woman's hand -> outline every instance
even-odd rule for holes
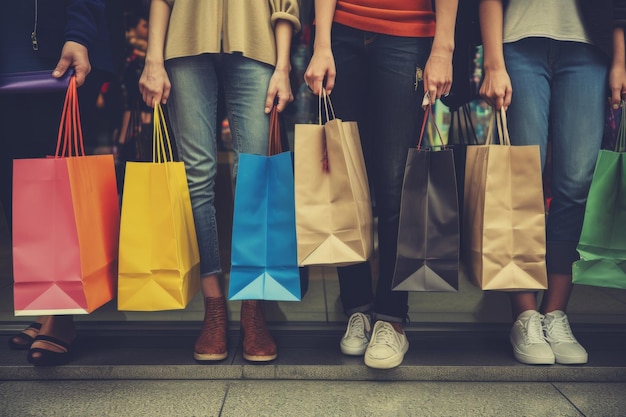
[[[439,54],[431,53],[426,64],[424,71],[424,91],[428,92],[431,104],[434,104],[436,99],[438,99],[449,94],[452,83],[452,53]]]
[[[53,77],[60,78],[70,67],[73,68],[75,73],[77,86],[80,87],[85,81],[86,77],[92,69],[89,61],[87,48],[82,44],[72,41],[66,41],[63,47],[60,58],[53,72]]]
[[[311,89],[314,94],[319,96],[325,79],[325,89],[327,94],[330,94],[334,87],[336,75],[336,70],[334,58],[331,48],[329,46],[325,47],[320,47],[316,48],[305,72],[304,79],[307,86]]]
[[[613,66],[610,71],[609,76],[609,85],[611,93],[611,97],[610,99],[612,108],[618,110],[622,100],[626,98],[626,69],[622,66]]]
[[[290,71],[289,69],[280,69],[276,68],[270,80],[265,105],[265,113],[269,114],[277,98],[277,111],[282,112],[290,102],[294,101],[294,97],[292,93],[290,79],[289,75]]]
[[[139,81],[139,87],[143,100],[148,106],[153,107],[155,103],[159,102],[162,104],[166,104],[171,88],[171,84],[163,63],[162,61],[155,62],[147,59]]]
[[[512,94],[512,87],[509,75],[505,69],[497,70],[493,70],[485,69],[485,75],[480,90],[480,95],[493,107],[497,110],[503,109],[506,111],[511,102]]]

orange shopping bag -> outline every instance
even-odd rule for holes
[[[72,314],[87,314],[114,298],[117,275],[117,255],[119,224],[119,209],[113,155],[85,156],[81,130],[75,77],[72,77],[67,93],[54,157],[14,160],[13,213],[14,308],[16,315]]]

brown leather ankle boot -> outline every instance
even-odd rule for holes
[[[263,308],[263,301],[246,300],[242,302],[241,315],[241,330],[243,338],[243,356],[245,360],[258,362],[271,361],[277,357],[277,351],[275,342],[266,325]]]
[[[224,296],[221,297],[209,297],[205,298],[205,314],[201,333],[194,346],[194,358],[199,361],[216,361],[225,359],[228,355],[227,348],[227,326],[228,322],[227,317],[226,300]]]

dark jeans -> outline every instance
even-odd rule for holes
[[[406,292],[391,291],[391,281],[393,276],[397,245],[398,226],[402,184],[408,149],[417,145],[420,124],[423,117],[421,102],[424,93],[421,77],[433,39],[390,36],[361,31],[334,23],[332,34],[332,45],[337,73],[336,83],[331,96],[336,116],[342,120],[358,122],[359,130],[378,220],[379,275],[375,299],[372,292],[372,273],[369,262],[338,268],[341,299],[346,314],[372,310],[377,319],[399,322],[406,318],[408,310],[408,296]]]

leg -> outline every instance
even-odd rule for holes
[[[602,139],[607,102],[606,95],[608,61],[597,48],[584,44],[562,41],[559,45],[559,58],[555,67],[550,124],[553,143],[553,175],[552,182],[553,198],[547,222],[547,257],[549,285],[542,302],[541,310],[546,314],[557,309],[565,312],[571,291],[572,263],[579,258],[576,248],[581,233],[586,201]]]
[[[368,103],[368,118],[374,121],[372,128],[370,169],[378,216],[378,235],[380,264],[374,311],[377,319],[398,323],[406,319],[408,311],[408,293],[400,291],[392,291],[391,287],[397,250],[398,227],[402,187],[408,149],[416,146],[419,138],[419,129],[424,113],[420,103],[424,94],[420,75],[423,71],[430,49],[431,40],[426,38],[416,39],[381,35],[377,35],[368,46],[369,66],[371,70],[367,84],[372,93]]]
[[[43,158],[54,153],[64,97],[64,93],[58,94],[23,95],[0,96],[0,106],[3,110],[0,114],[1,135],[6,146],[5,152],[0,153],[0,197],[10,232],[12,229],[12,160],[24,158]],[[36,355],[33,351],[31,363],[43,365],[53,365],[65,362],[71,358],[64,354],[67,348],[51,342],[35,339],[39,335],[56,338],[63,344],[69,345],[74,340],[75,334],[71,316],[58,316],[52,321],[47,317],[40,317],[21,332],[8,340],[11,348],[24,350],[32,347],[38,349]],[[32,119],[33,115],[37,115],[35,124]]]
[[[179,156],[185,164],[200,254],[201,265],[202,289],[205,300],[205,315],[201,334],[194,347],[194,357],[198,360],[220,360],[227,357],[226,341],[227,321],[225,299],[218,280],[221,270],[214,202],[214,187],[217,168],[216,125],[217,87],[218,83],[214,57],[207,54],[170,60],[166,64],[173,88],[168,103],[168,110],[171,126],[176,142]]]
[[[368,102],[368,118],[373,121],[371,128],[371,143],[370,170],[378,216],[379,270],[374,313],[375,323],[371,341],[365,353],[365,363],[368,367],[387,369],[400,365],[408,348],[408,342],[402,326],[408,315],[408,292],[392,291],[391,287],[397,251],[397,243],[402,187],[408,149],[416,146],[419,136],[419,127],[424,114],[421,104],[423,93],[421,77],[430,50],[431,40],[426,38],[407,38],[382,35],[376,35],[369,39],[368,54],[369,79],[366,85],[370,86],[371,96]]]
[[[553,199],[547,225],[547,254],[549,287],[542,300],[541,311],[545,313],[544,332],[556,356],[556,362],[563,364],[579,364],[588,362],[588,354],[573,335],[565,313],[572,288],[572,264],[578,257],[576,246],[580,237],[586,201],[602,139],[604,117],[607,105],[606,96],[608,61],[596,47],[580,43],[560,42],[558,50],[560,54],[556,63],[551,123],[553,136],[553,177],[552,181]]]
[[[224,54],[222,57],[224,90],[235,154],[234,167],[233,173],[235,178],[238,165],[238,156],[240,152],[261,155],[267,155],[268,151],[269,129],[269,116],[264,113],[265,101],[270,79],[273,73],[273,67],[245,57],[239,54]],[[253,362],[266,362],[277,358],[277,350],[275,342],[267,327],[265,322],[263,301],[251,300],[242,301],[241,315],[241,331],[243,338],[243,358]]]
[[[337,117],[347,121],[354,121],[358,123],[362,148],[364,155],[367,169],[369,170],[370,126],[366,111],[367,90],[364,86],[367,79],[366,74],[369,70],[366,59],[366,51],[364,39],[365,32],[335,23],[332,29],[332,46],[337,72],[336,83],[331,96],[332,103]],[[343,354],[355,356],[363,355],[369,343],[372,329],[371,324],[371,312],[374,302],[371,267],[369,261],[363,263],[337,268],[340,290],[340,298],[344,312],[349,318],[346,331],[340,342],[340,349]]]
[[[505,59],[511,80],[514,93],[512,102],[507,112],[509,131],[513,145],[540,145],[542,168],[545,164],[548,140],[548,123],[550,107],[551,87],[551,76],[548,64],[549,46],[545,39],[526,39],[513,43],[505,44]],[[531,310],[537,311],[536,293],[532,292],[515,292],[510,295],[513,319],[516,320],[523,312]],[[534,88],[526,88],[532,84]]]
[[[27,358],[30,363],[37,366],[51,366],[64,364],[71,359],[72,351],[69,349],[76,336],[76,332],[72,315],[59,315],[41,318],[42,325],[29,350]]]
[[[549,66],[550,43],[547,39],[530,38],[504,45],[505,60],[512,84],[513,92],[512,102],[507,112],[509,131],[513,145],[540,145],[542,167],[545,163],[548,138],[548,125],[551,91],[551,72]],[[536,294],[532,292],[515,292],[510,295],[514,323],[511,330],[510,338],[515,358],[521,362],[529,364],[552,364],[556,361],[552,350],[543,337],[542,328],[543,316],[537,312]],[[527,88],[530,84],[534,88]]]
[[[365,104],[367,100],[366,74],[369,70],[366,59],[366,51],[364,43],[364,32],[338,24],[333,24],[332,35],[332,46],[337,72],[336,84],[331,96],[333,106],[337,117],[347,121],[357,121],[361,137],[361,141],[367,167],[369,171],[370,126]],[[356,313],[368,313],[373,307],[372,274],[369,262],[337,268],[340,288],[340,297],[345,314],[350,316]]]

